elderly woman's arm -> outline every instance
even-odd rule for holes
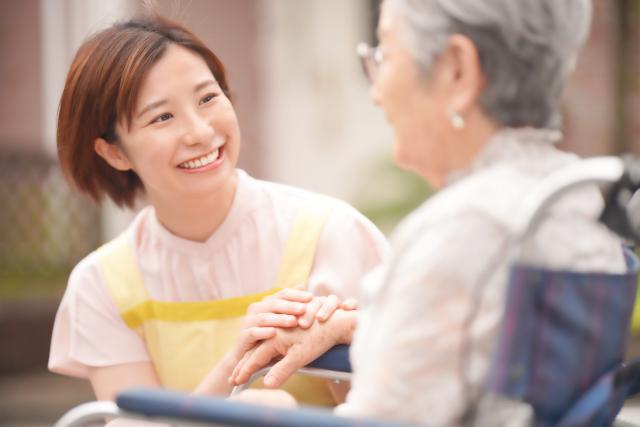
[[[502,269],[488,281],[484,274],[495,259],[501,268],[505,259],[500,256],[504,241],[504,231],[482,217],[467,214],[454,217],[426,229],[419,226],[408,228],[395,247],[398,255],[390,276],[380,278],[386,282],[362,310],[351,349],[351,358],[354,370],[350,391],[346,403],[338,408],[338,415],[361,417],[370,416],[409,422],[431,422],[435,425],[447,425],[458,418],[465,411],[467,392],[475,394],[480,388],[490,363],[495,333],[500,322],[503,297]],[[474,320],[468,325],[469,316],[477,309]]]

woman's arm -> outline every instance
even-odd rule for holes
[[[157,388],[161,386],[154,368],[151,362],[138,362],[102,367],[91,367],[89,370],[89,379],[98,400],[110,400],[114,401],[118,393],[126,389],[136,387],[144,387]]]

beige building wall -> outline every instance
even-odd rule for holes
[[[326,193],[349,200],[353,199],[366,180],[374,163],[390,153],[391,134],[380,110],[373,105],[369,98],[369,88],[355,53],[356,43],[369,40],[372,29],[370,1],[364,0],[307,0],[303,1],[283,0],[261,1],[264,23],[260,34],[262,62],[268,65],[264,79],[264,94],[262,106],[265,134],[264,154],[266,174],[270,179]]]

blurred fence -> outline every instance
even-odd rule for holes
[[[71,268],[83,257],[98,245],[100,238],[99,211],[90,201],[77,195],[69,188],[57,166],[56,160],[43,153],[27,153],[0,151],[0,296],[31,293],[56,292],[62,287]]]

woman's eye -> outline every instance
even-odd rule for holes
[[[211,93],[204,96],[200,101],[200,105],[207,103],[214,99],[214,98],[219,95],[215,93]]]
[[[163,113],[165,114],[162,114],[153,119],[151,123],[157,123],[166,121],[173,117],[172,114],[168,113]]]

